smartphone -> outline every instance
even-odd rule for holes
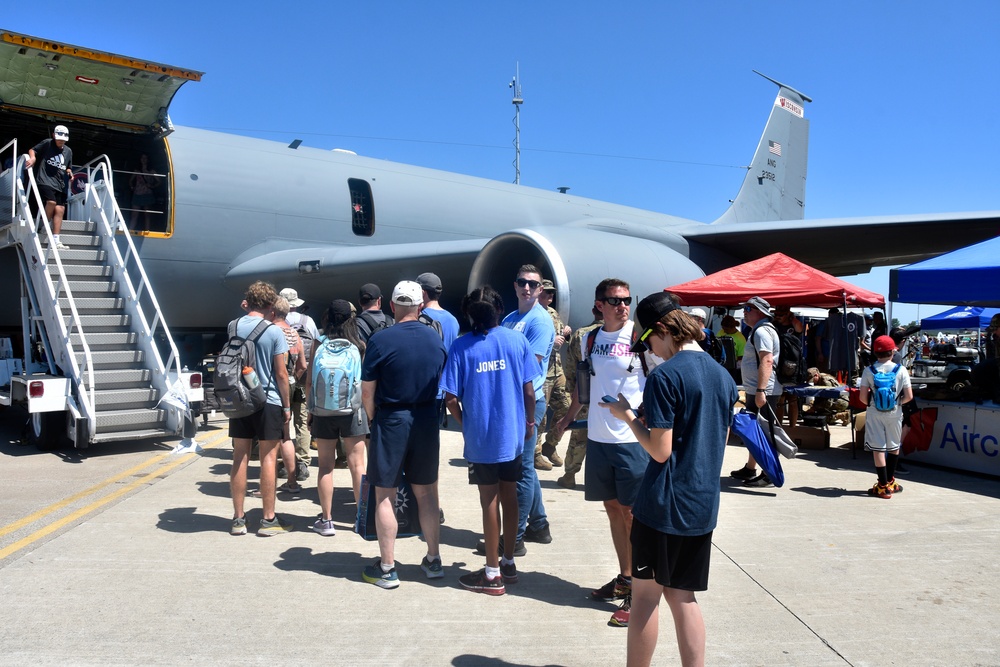
[[[607,403],[615,403],[619,400],[618,399],[609,395],[604,395],[602,398],[602,402]]]

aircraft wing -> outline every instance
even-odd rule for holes
[[[849,275],[868,272],[874,266],[912,263],[1000,235],[1000,211],[846,218],[742,223],[735,225],[693,225],[676,230],[691,244],[691,257],[708,272],[722,269],[729,265],[719,254],[745,262],[776,252],[781,252],[811,266],[835,275]]]

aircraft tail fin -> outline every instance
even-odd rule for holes
[[[778,85],[779,89],[775,102],[745,179],[736,197],[727,211],[712,224],[720,224],[782,220],[800,220],[804,218],[805,190],[808,148],[808,121],[804,115],[804,103],[813,101],[807,95],[762,74],[760,75]]]

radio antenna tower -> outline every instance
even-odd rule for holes
[[[513,89],[513,97],[512,102],[515,107],[515,115],[513,121],[515,132],[514,146],[515,148],[515,159],[513,163],[515,170],[515,176],[514,183],[519,185],[520,179],[520,131],[519,122],[520,106],[523,102],[519,77],[519,63],[517,63],[514,77],[509,84],[509,88]]]

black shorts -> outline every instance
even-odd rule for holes
[[[523,457],[519,455],[510,461],[490,464],[484,463],[468,463],[469,481],[471,485],[497,485],[500,481],[517,483],[522,479],[522,465]]]
[[[56,189],[43,185],[39,185],[38,189],[43,202],[53,201],[59,206],[65,206],[67,202],[67,197],[65,189]]]
[[[354,415],[338,417],[313,416],[309,431],[313,437],[318,439],[333,440],[352,437],[365,436],[369,434],[369,422],[365,411],[363,407]]]
[[[698,536],[680,536],[663,533],[645,525],[637,519],[633,519],[631,531],[632,559],[632,577],[640,579],[652,579],[662,586],[677,589],[691,591],[705,591],[708,587],[709,570],[712,541],[712,532]]]
[[[237,419],[230,419],[230,437],[236,439],[257,439],[261,441],[281,441],[285,430],[284,413],[282,406],[268,403],[262,409],[251,415]]]

